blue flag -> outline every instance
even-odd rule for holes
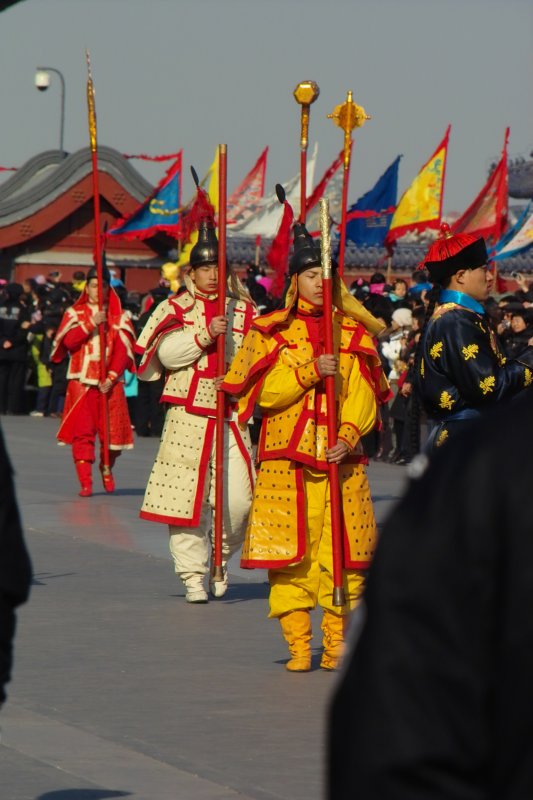
[[[398,171],[401,154],[396,159],[379,179],[373,188],[361,197],[348,211],[347,219],[346,238],[360,246],[383,246],[397,203]]]
[[[121,219],[115,227],[107,231],[107,237],[111,237],[131,239],[145,239],[160,231],[164,231],[177,238],[180,225],[180,215],[182,158],[180,153],[176,162],[172,165],[154,191],[135,212],[128,217]]]

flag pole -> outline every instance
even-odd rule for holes
[[[258,268],[260,263],[261,235],[258,235],[257,234],[255,242],[255,267]],[[265,158],[265,167],[262,172],[261,191],[261,198],[263,198],[265,193],[266,171],[266,155]],[[268,148],[267,146],[266,151],[268,154]]]
[[[300,222],[304,224],[306,220],[307,190],[307,160],[308,138],[310,111],[310,105],[318,98],[320,91],[318,85],[313,81],[305,81],[298,84],[293,93],[295,100],[301,107],[301,124],[300,147]]]
[[[370,116],[367,116],[363,107],[356,105],[353,101],[353,93],[349,89],[345,103],[337,106],[328,118],[333,119],[336,125],[344,130],[344,163],[340,241],[338,270],[341,277],[343,276],[344,268],[348,199],[348,192],[352,147],[352,130],[356,127],[361,127]]]
[[[97,274],[98,296],[98,310],[103,311],[103,267],[100,213],[100,200],[98,178],[97,134],[94,87],[92,77],[89,51],[86,49],[87,71],[88,75],[87,86],[88,121],[92,162],[92,181],[93,187],[95,258]],[[103,423],[103,436],[101,444],[102,451],[101,456],[103,474],[109,474],[110,468],[109,445],[110,441],[109,424],[108,393],[100,392],[100,401]],[[104,321],[98,324],[98,332],[100,356],[100,380],[105,381],[107,376],[106,353],[106,322]]]
[[[220,582],[224,580],[222,565],[222,552],[224,493],[224,444],[225,410],[225,394],[222,388],[217,387],[216,417],[215,464],[215,504],[214,529],[213,582]],[[227,144],[219,144],[219,200],[218,223],[218,283],[217,312],[218,316],[226,316],[226,227],[227,193]],[[217,377],[223,377],[226,371],[225,336],[221,333],[217,338]]]
[[[329,478],[332,542],[333,576],[333,605],[339,607],[345,606],[346,601],[343,583],[343,552],[341,498],[338,465],[330,461],[328,465]],[[332,276],[330,232],[329,201],[325,198],[320,198],[321,255],[323,296],[324,330],[324,353],[330,355],[334,355],[333,325]],[[335,376],[326,376],[325,381],[326,395],[328,448],[333,448],[337,443],[337,415],[335,389]]]

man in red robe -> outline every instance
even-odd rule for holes
[[[72,445],[72,453],[81,487],[80,496],[86,497],[92,495],[92,465],[95,460],[95,446],[96,434],[103,443],[105,418],[109,420],[109,466],[105,465],[101,445],[100,456],[100,468],[105,492],[114,492],[115,486],[111,469],[121,450],[133,448],[132,430],[122,383],[120,379],[125,369],[134,371],[133,346],[135,335],[131,321],[121,307],[119,298],[111,288],[109,271],[104,268],[102,305],[104,310],[99,311],[97,271],[93,268],[88,273],[86,286],[76,303],[65,312],[55,338],[51,359],[55,363],[59,363],[69,354],[68,385],[62,422],[57,437],[60,442]],[[106,358],[105,375],[101,372],[99,326],[102,322],[105,326]]]

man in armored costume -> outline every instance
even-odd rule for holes
[[[337,274],[334,279],[333,339],[335,356],[324,353],[324,319],[323,296],[320,251],[302,223],[294,225],[294,252],[289,266],[290,280],[284,308],[255,319],[222,385],[228,393],[239,396],[239,422],[245,426],[256,404],[262,409],[263,420],[258,449],[259,470],[241,563],[244,568],[268,568],[270,586],[270,617],[278,618],[291,655],[286,667],[293,673],[311,669],[311,611],[319,604],[323,610],[323,653],[320,667],[331,670],[339,665],[349,611],[357,605],[375,546],[376,526],[360,439],[378,424],[380,403],[388,398],[389,392],[372,337],[383,329],[381,324],[350,294]],[[338,463],[344,521],[344,585],[346,604],[340,608],[333,603],[332,538],[328,463]],[[323,379],[335,375],[338,429],[337,443],[328,449],[326,396]]]
[[[218,266],[218,242],[213,221],[205,217],[200,223],[198,240],[190,253],[190,272],[185,278],[186,291],[159,304],[139,337],[137,351],[142,356],[138,372],[139,380],[156,380],[163,374],[167,375],[161,400],[168,406],[160,447],[149,479],[141,512],[141,518],[167,524],[169,528],[169,543],[176,573],[185,585],[187,602],[204,604],[208,599],[203,580],[209,569],[209,545],[214,527],[213,513],[223,513],[222,567],[223,581],[214,581],[212,568],[209,583],[211,594],[216,597],[224,596],[228,585],[227,560],[241,546],[252,497],[253,475],[249,429],[240,430],[235,420],[234,405],[228,401],[226,405],[224,464],[224,509],[214,509],[215,487],[215,444],[217,377],[217,336],[225,335],[226,365],[232,361],[255,315],[255,309],[235,276],[229,274],[225,316],[217,315]]]

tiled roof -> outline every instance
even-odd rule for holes
[[[48,151],[38,154],[27,162],[10,178],[0,185],[0,228],[27,217],[48,205],[92,171],[92,158],[90,148],[85,148],[63,158],[61,151]],[[142,177],[120,153],[112,148],[98,146],[98,164],[100,172],[107,173],[114,177],[130,195],[141,202],[149,195],[153,188],[151,184]]]

